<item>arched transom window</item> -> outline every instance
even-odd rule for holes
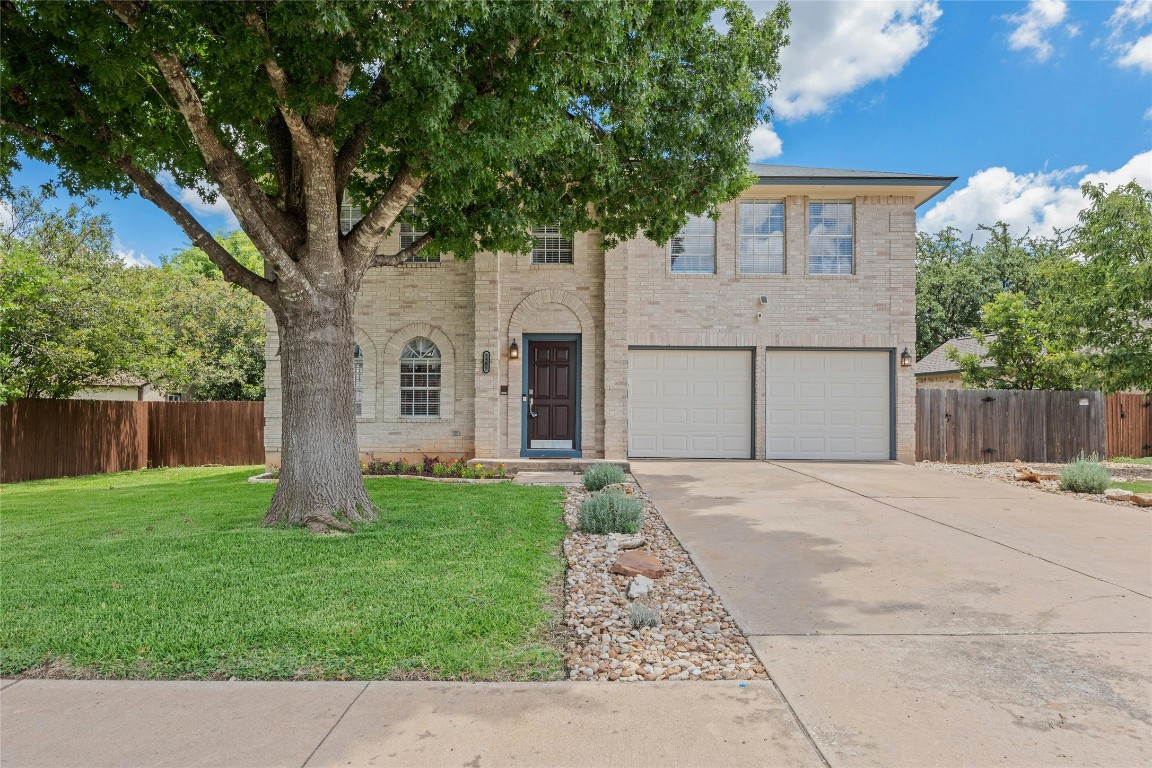
[[[401,354],[400,367],[400,416],[423,417],[440,415],[441,373],[441,355],[439,350],[431,340],[423,337],[417,337],[406,344]]]
[[[364,366],[364,357],[363,352],[359,345],[355,345],[354,350],[354,361],[353,359],[354,370],[355,415],[359,418],[363,413]]]

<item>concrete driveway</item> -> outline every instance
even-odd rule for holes
[[[831,766],[1034,766],[1081,765],[1144,766],[1152,764],[1152,520],[1148,510],[1078,501],[1029,489],[897,464],[633,461],[633,473],[751,641],[803,728]]]

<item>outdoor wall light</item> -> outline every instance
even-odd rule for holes
[[[481,364],[482,372],[486,374],[490,372],[491,368],[491,355],[489,351],[485,350],[482,354]]]
[[[911,367],[913,363],[913,358],[906,346],[900,356],[900,363],[901,367]]]
[[[509,358],[514,360],[519,358],[520,354],[519,347],[516,341],[514,340],[510,343],[509,352]]]

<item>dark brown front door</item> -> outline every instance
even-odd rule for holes
[[[569,451],[576,450],[577,388],[577,341],[528,340],[528,383],[527,434],[529,450],[552,450]]]

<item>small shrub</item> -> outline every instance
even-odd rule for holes
[[[581,530],[588,533],[600,534],[617,533],[636,533],[643,523],[643,513],[641,503],[636,499],[630,498],[616,491],[606,491],[592,496],[581,504],[579,518]]]
[[[631,603],[629,614],[630,623],[632,628],[637,629],[644,627],[657,627],[659,623],[660,612],[658,606],[653,606],[638,600]]]
[[[449,477],[451,472],[450,466],[442,463],[437,463],[432,467],[431,472],[432,476],[437,477]]]
[[[585,489],[591,492],[596,492],[609,485],[625,482],[625,477],[623,471],[619,466],[612,464],[595,464],[587,467],[583,474],[583,482]]]
[[[1077,459],[1070,463],[1060,475],[1059,484],[1062,489],[1082,493],[1100,494],[1111,484],[1111,476],[1107,469],[1099,462],[1098,456],[1094,453],[1086,457],[1083,452]]]

